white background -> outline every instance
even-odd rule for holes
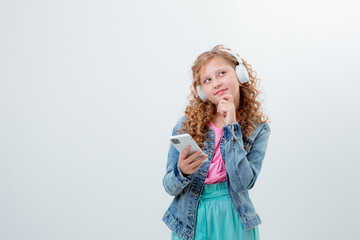
[[[77,0],[47,1],[12,1],[0,1],[0,239],[8,240],[23,239],[170,239],[171,232],[161,220],[172,199],[163,189],[162,183],[172,128],[185,109],[191,81],[190,68],[198,55],[220,43],[230,48],[251,64],[261,80],[265,112],[270,118],[271,136],[260,176],[250,195],[255,207],[263,222],[259,227],[261,239],[271,240],[288,239],[359,239],[360,191],[358,186],[359,152],[359,83],[360,43],[358,1],[188,1],[143,0],[139,1],[81,1]]]

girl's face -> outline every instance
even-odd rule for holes
[[[238,80],[235,70],[221,57],[213,57],[208,63],[204,65],[200,71],[200,82],[205,94],[206,94],[208,100],[214,104],[218,105],[221,96],[225,94],[231,94],[233,98],[236,105],[238,105],[240,101],[240,91],[239,89],[240,83]]]

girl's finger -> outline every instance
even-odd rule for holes
[[[207,155],[205,155],[203,156],[197,160],[192,162],[193,163],[189,164],[189,167],[193,168],[192,169],[197,167],[197,166],[202,164],[203,160],[207,158]]]
[[[198,163],[192,167],[192,171],[196,170],[197,169],[202,165],[202,161],[198,162],[200,163],[196,162]]]
[[[179,159],[184,160],[188,154],[189,150],[190,150],[190,146],[188,146],[181,152],[180,157],[181,158]]]
[[[226,94],[228,95],[224,95],[220,97],[220,99],[228,101],[233,103],[233,98],[231,94]]]
[[[189,166],[194,166],[200,163],[202,163],[202,160],[203,162],[206,157],[207,159],[207,155],[205,153],[205,155],[196,160],[195,160],[191,162],[190,162]]]
[[[198,151],[194,153],[190,156],[188,157],[187,161],[188,163],[192,163],[194,160],[194,159],[198,157],[202,152],[200,149],[199,151]]]
[[[225,103],[224,100],[220,100],[217,106],[217,112],[219,112],[221,107],[221,105],[223,105]]]

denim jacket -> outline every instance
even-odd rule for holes
[[[240,124],[237,122],[223,126],[223,134],[220,144],[220,152],[225,163],[227,184],[230,197],[239,215],[245,230],[248,230],[260,224],[261,221],[249,197],[248,191],[253,187],[259,174],[266,151],[267,146],[270,133],[270,126],[266,123],[259,124],[245,142],[243,141],[241,128]],[[163,179],[163,185],[167,193],[175,197],[162,218],[168,228],[184,239],[188,240],[193,239],[196,220],[197,209],[200,197],[214,152],[215,146],[215,138],[214,131],[209,127],[204,144],[203,152],[207,154],[209,161],[203,163],[199,169],[185,178],[179,169],[178,164],[179,153],[174,146],[170,145],[166,168],[166,173]],[[173,129],[172,135],[178,135],[177,131],[181,129],[186,117],[182,116]]]

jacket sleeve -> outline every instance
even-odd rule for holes
[[[180,170],[178,166],[178,159],[180,154],[176,148],[170,143],[170,144],[167,161],[166,169],[166,173],[164,177],[163,178],[163,185],[167,193],[172,196],[175,196],[181,193],[184,188],[188,185],[192,178],[192,174],[188,175],[189,176],[184,177]],[[172,136],[177,135],[177,130],[181,128],[179,128],[179,122],[173,129]]]
[[[251,189],[254,185],[260,172],[263,160],[265,156],[269,138],[271,131],[267,123],[263,124],[261,129],[254,140],[250,151],[247,156],[244,146],[240,124],[237,122],[232,124],[229,124],[223,127],[225,140],[225,158],[226,156],[225,166],[228,173],[230,185],[234,191],[238,193],[244,191]]]

